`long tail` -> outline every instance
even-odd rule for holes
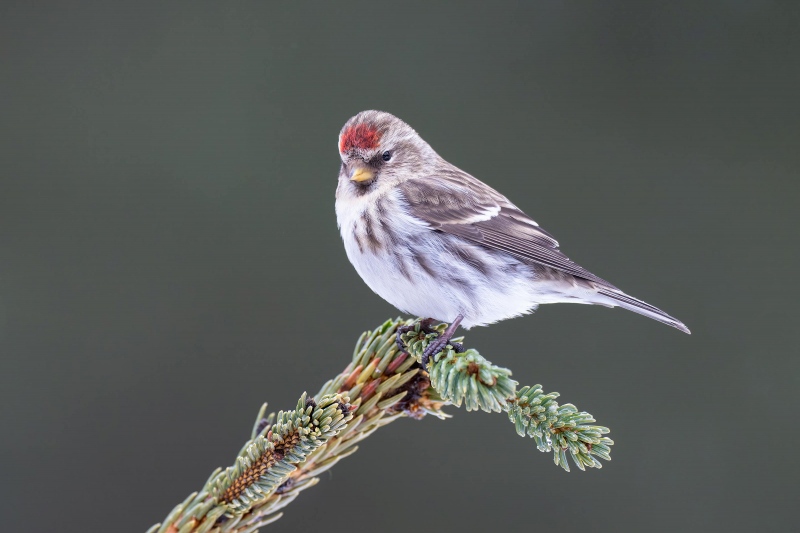
[[[671,316],[657,308],[645,302],[630,296],[620,291],[607,288],[601,286],[597,288],[597,292],[611,300],[608,304],[621,307],[673,327],[688,334],[691,334],[690,330],[679,320]]]

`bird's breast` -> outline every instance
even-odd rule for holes
[[[410,262],[416,251],[414,249],[420,238],[420,232],[427,232],[431,230],[414,221],[403,207],[401,200],[392,193],[366,198],[359,198],[348,196],[337,198],[336,207],[337,219],[348,258],[364,281],[378,293],[378,287],[388,283],[397,283],[403,278],[411,278]]]

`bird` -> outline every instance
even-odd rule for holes
[[[402,312],[421,317],[421,328],[428,333],[434,320],[450,325],[427,347],[421,358],[424,369],[430,357],[450,343],[458,352],[463,347],[450,341],[458,327],[483,326],[533,312],[541,304],[572,303],[619,307],[638,313],[689,334],[689,330],[681,321],[643,301],[633,297],[569,259],[561,250],[558,241],[501,193],[442,158],[411,126],[390,113],[367,109],[350,118],[340,130],[338,145],[341,162],[336,191],[335,212],[347,257],[364,282],[377,294]],[[402,348],[401,334],[409,327],[397,331],[397,344]]]

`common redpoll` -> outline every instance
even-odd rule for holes
[[[338,136],[341,164],[336,195],[337,220],[349,260],[368,287],[403,312],[430,319],[423,322],[424,329],[434,320],[450,323],[445,333],[428,346],[422,362],[445,347],[460,323],[467,329],[530,313],[541,304],[564,302],[622,307],[689,333],[687,326],[655,307],[632,297],[567,258],[558,248],[559,242],[500,193],[444,160],[409,125],[391,114],[379,111],[364,111],[349,119]]]

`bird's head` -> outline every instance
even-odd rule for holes
[[[342,163],[339,178],[342,186],[349,188],[359,195],[378,188],[390,187],[424,172],[427,162],[437,155],[424,140],[407,124],[398,118],[386,112],[370,110],[362,112],[349,119],[342,129],[339,136],[339,151]]]

